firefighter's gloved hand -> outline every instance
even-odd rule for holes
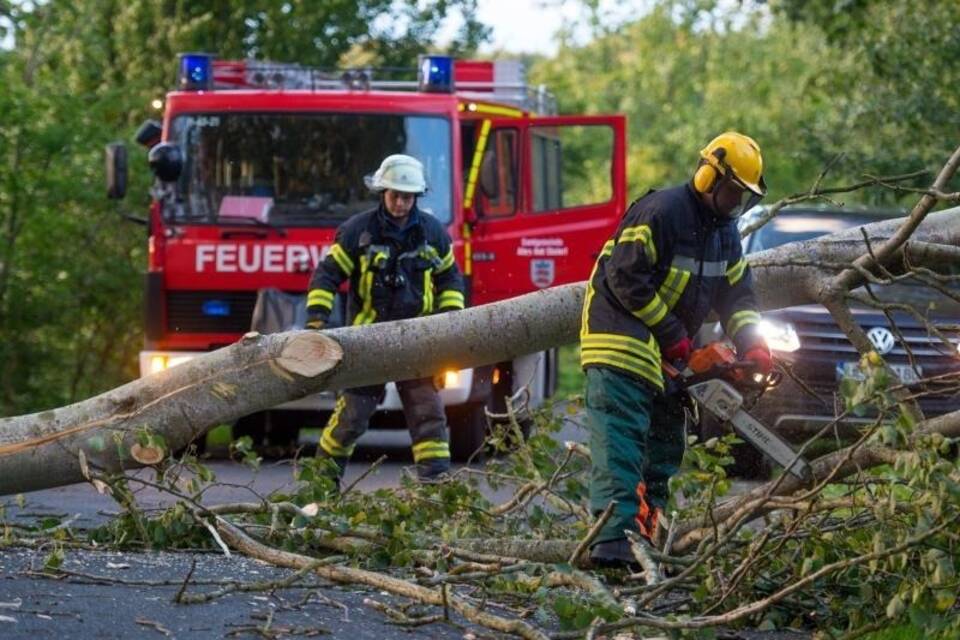
[[[308,320],[305,324],[305,329],[316,330],[321,330],[325,328],[326,322],[325,320],[318,318],[313,318]]]
[[[689,359],[693,349],[693,342],[689,336],[685,336],[682,339],[662,350],[663,359],[672,364],[679,362],[686,363]]]
[[[764,344],[758,344],[747,351],[744,355],[743,360],[754,364],[756,371],[766,376],[772,372],[773,368],[773,361],[768,347]]]

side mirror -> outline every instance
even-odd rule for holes
[[[105,174],[108,199],[124,199],[127,186],[127,150],[125,144],[121,142],[114,142],[105,146]]]
[[[157,120],[145,120],[138,129],[135,135],[135,141],[148,149],[159,143],[162,135],[162,126]]]
[[[170,143],[159,143],[150,150],[148,156],[149,165],[156,178],[163,182],[173,182],[177,181],[182,171],[183,163],[181,151],[177,145]]]

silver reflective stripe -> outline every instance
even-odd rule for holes
[[[728,261],[724,260],[722,261],[707,261],[702,263],[703,268],[702,275],[710,277],[726,277]],[[671,265],[676,268],[688,271],[694,274],[700,274],[700,262],[694,258],[678,255],[674,255]]]

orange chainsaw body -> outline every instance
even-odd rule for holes
[[[737,360],[736,356],[732,349],[724,343],[720,342],[713,342],[706,346],[696,350],[692,353],[687,365],[691,372],[695,374],[705,373],[711,370],[715,367],[734,364]]]

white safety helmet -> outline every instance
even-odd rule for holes
[[[427,188],[423,166],[421,162],[411,156],[402,154],[394,154],[385,158],[375,173],[364,178],[364,182],[369,189],[376,192],[381,192],[388,189],[408,193],[421,194],[425,192]]]

